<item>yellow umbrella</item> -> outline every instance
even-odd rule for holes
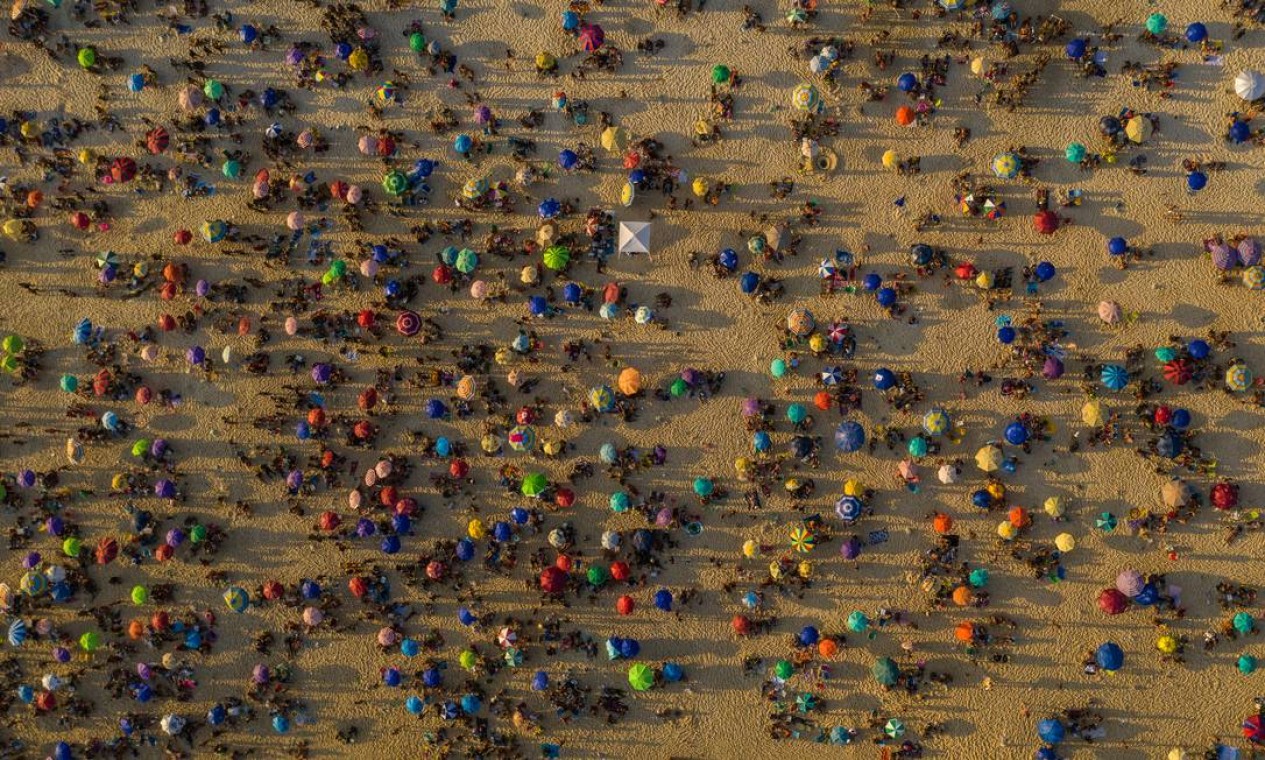
[[[1055,545],[1059,550],[1060,552],[1067,553],[1073,550],[1076,546],[1076,542],[1073,536],[1068,533],[1061,533],[1055,539]]]
[[[635,198],[636,194],[634,186],[629,182],[625,182],[621,190],[620,199],[621,204],[625,207],[631,206]]]
[[[1057,518],[1062,516],[1065,510],[1060,498],[1055,496],[1045,499],[1043,506],[1044,510],[1050,517]]]
[[[692,190],[695,195],[699,197],[703,197],[706,196],[710,189],[709,183],[702,177],[693,179]]]
[[[1125,127],[1125,133],[1129,140],[1136,144],[1142,144],[1152,135],[1152,124],[1149,118],[1142,116],[1135,116],[1128,121]]]
[[[627,147],[630,140],[630,136],[627,130],[621,127],[612,126],[605,129],[602,133],[600,138],[602,147],[606,150],[613,153],[622,153]]]
[[[474,377],[469,375],[465,375],[457,382],[457,396],[463,400],[469,401],[474,398],[477,391],[477,383]]]
[[[985,472],[991,472],[996,471],[1000,467],[1002,460],[1002,451],[995,445],[989,444],[980,448],[975,457],[978,468]]]
[[[1104,413],[1101,402],[1096,399],[1091,399],[1084,404],[1081,411],[1081,417],[1084,424],[1092,427],[1096,427],[1102,425],[1104,421]]]
[[[895,169],[901,161],[900,157],[895,150],[889,149],[883,153],[881,161],[883,166],[888,169]]]

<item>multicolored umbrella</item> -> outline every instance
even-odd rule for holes
[[[1012,179],[1018,176],[1021,164],[1018,156],[1012,152],[1004,152],[998,154],[992,159],[991,166],[993,173],[998,177],[1004,179]]]
[[[922,422],[922,426],[925,432],[929,435],[936,436],[944,434],[950,428],[951,420],[947,412],[941,408],[934,408],[925,414]]]
[[[811,333],[815,326],[815,320],[811,312],[805,308],[795,308],[788,314],[786,322],[788,331],[797,336],[803,337]]]
[[[790,532],[790,544],[798,553],[809,553],[816,547],[816,536],[809,530],[805,527],[800,526],[793,528]]]
[[[534,429],[530,426],[519,425],[513,428],[508,435],[507,439],[511,449],[520,452],[529,452],[534,450],[537,442],[537,437]]]
[[[589,393],[588,398],[590,403],[598,412],[605,413],[613,411],[615,407],[615,399],[614,394],[610,387],[604,385],[592,388]]]
[[[489,184],[487,178],[477,178],[469,180],[463,185],[462,192],[462,196],[469,200],[474,200],[480,198],[488,192],[489,188]]]
[[[582,47],[585,51],[591,53],[601,48],[604,43],[604,31],[601,26],[594,24],[587,24],[582,26],[578,36]]]
[[[1226,371],[1225,378],[1225,384],[1231,390],[1237,392],[1242,392],[1247,390],[1253,383],[1253,375],[1250,369],[1244,364],[1234,364]]]
[[[803,111],[812,111],[817,110],[820,106],[820,95],[816,87],[811,84],[806,83],[796,86],[792,92],[791,99],[792,105],[797,109]]]

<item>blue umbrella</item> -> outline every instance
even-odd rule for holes
[[[1124,654],[1122,649],[1118,645],[1113,642],[1106,642],[1099,646],[1095,654],[1095,661],[1100,668],[1106,671],[1113,672],[1118,670],[1122,667],[1124,660]]]
[[[573,151],[569,149],[563,149],[558,156],[558,163],[561,168],[565,170],[572,170],[578,163],[578,155]]]
[[[1068,42],[1065,47],[1065,52],[1068,58],[1074,60],[1079,60],[1086,54],[1087,48],[1086,40],[1077,38]]]
[[[1184,441],[1181,435],[1171,430],[1165,432],[1159,437],[1156,449],[1160,456],[1170,459],[1176,458],[1184,449]]]
[[[842,453],[851,453],[860,449],[865,444],[865,435],[864,428],[856,421],[848,420],[839,424],[834,436],[836,448]]]
[[[1113,256],[1117,256],[1124,255],[1128,250],[1128,244],[1125,238],[1121,237],[1114,237],[1109,240],[1107,245],[1108,253]]]
[[[885,391],[893,387],[896,383],[896,375],[889,369],[885,368],[881,368],[875,371],[873,380],[875,388],[881,391]]]
[[[1047,718],[1039,721],[1037,725],[1037,733],[1040,740],[1048,744],[1056,744],[1062,741],[1065,735],[1065,728],[1058,718]]]
[[[1103,366],[1101,372],[1100,379],[1103,385],[1114,391],[1119,391],[1128,385],[1130,379],[1127,371],[1123,366],[1112,364]]]
[[[666,612],[671,611],[673,602],[673,595],[671,591],[667,589],[660,589],[655,594],[653,599],[655,607],[660,610]]]
[[[582,295],[582,289],[577,283],[569,282],[563,287],[563,300],[569,304],[576,304],[580,303]]]
[[[1193,193],[1201,190],[1206,187],[1208,180],[1207,174],[1201,171],[1193,171],[1188,174],[1186,178],[1186,182],[1188,190]]]
[[[536,691],[543,691],[547,689],[549,684],[549,679],[547,673],[542,670],[535,672],[531,682],[531,688]]]
[[[1004,432],[1005,441],[1013,445],[1023,445],[1028,439],[1029,433],[1026,427],[1018,421],[1014,421],[1008,425]]]
[[[1189,24],[1185,31],[1185,37],[1190,43],[1197,44],[1205,40],[1208,34],[1208,30],[1204,24],[1200,22],[1194,22]]]
[[[826,367],[821,373],[820,378],[822,383],[827,386],[833,386],[843,382],[843,368],[839,366]]]
[[[460,134],[454,139],[453,146],[456,153],[463,155],[469,153],[473,146],[473,140],[468,134]]]
[[[9,625],[8,632],[8,642],[11,646],[20,647],[26,640],[28,636],[27,626],[24,620],[20,619],[16,619]]]
[[[912,91],[918,87],[918,80],[915,74],[907,72],[900,75],[897,81],[897,85],[899,90],[907,93]]]
[[[1234,144],[1240,144],[1248,140],[1251,135],[1251,128],[1246,122],[1236,119],[1232,123],[1228,131],[1228,137]]]
[[[741,276],[740,281],[740,288],[743,293],[749,295],[753,293],[759,284],[760,278],[756,273],[748,271]]]
[[[548,219],[558,216],[561,211],[561,204],[556,198],[547,198],[538,205],[538,214],[541,218]]]
[[[860,518],[863,508],[861,501],[855,497],[845,495],[836,501],[835,510],[837,515],[845,522],[850,523],[855,521]]]
[[[737,252],[731,248],[726,248],[719,253],[717,260],[720,265],[731,272],[737,268],[739,261]]]

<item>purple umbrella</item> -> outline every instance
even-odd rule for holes
[[[206,354],[204,349],[199,346],[193,346],[186,351],[186,357],[189,363],[196,366],[202,365],[206,360]]]
[[[137,663],[136,670],[139,677],[144,680],[148,680],[153,676],[152,668],[146,663]]]
[[[172,528],[167,533],[165,539],[165,543],[173,548],[179,547],[185,541],[185,534],[180,528]]]
[[[1223,243],[1217,243],[1209,249],[1211,254],[1213,263],[1216,268],[1223,271],[1227,271],[1233,268],[1237,262],[1237,254],[1227,245]]]
[[[743,401],[742,408],[742,413],[744,417],[752,417],[759,414],[760,406],[759,400],[754,397],[748,397]]]
[[[314,381],[319,384],[325,384],[329,382],[332,376],[332,365],[325,363],[318,363],[312,366],[311,376]]]
[[[169,499],[176,497],[176,486],[171,480],[163,479],[157,482],[154,487],[155,495],[160,498]]]
[[[474,111],[474,121],[480,125],[485,125],[491,122],[492,118],[492,113],[490,109],[487,105],[481,105]]]
[[[1144,581],[1140,573],[1134,569],[1126,569],[1117,576],[1116,583],[1116,589],[1129,598],[1137,597],[1142,591],[1145,585]]]
[[[302,62],[305,56],[302,50],[297,47],[292,47],[287,53],[286,58],[286,62],[290,65],[294,66]]]
[[[360,518],[357,522],[356,531],[356,535],[361,538],[366,538],[372,536],[376,533],[376,527],[370,519],[366,518]]]
[[[25,488],[30,488],[34,486],[36,482],[36,475],[31,469],[24,469],[18,476],[18,484]]]
[[[691,368],[686,368],[680,372],[681,379],[691,386],[696,386],[702,379],[701,374],[697,369]]]
[[[579,34],[579,38],[583,49],[587,52],[593,52],[600,48],[604,43],[604,32],[601,26],[594,24],[587,24],[582,26]]]
[[[673,513],[671,509],[667,507],[662,507],[656,514],[655,522],[657,527],[661,527],[665,528],[671,525],[673,518]]]
[[[167,441],[162,438],[157,438],[151,443],[150,454],[155,458],[162,458],[167,452],[169,447]]]
[[[254,666],[252,673],[252,681],[257,684],[267,684],[270,680],[270,672],[267,666],[261,663]]]
[[[1050,356],[1045,359],[1043,366],[1042,373],[1044,378],[1051,380],[1057,379],[1063,375],[1064,371],[1064,366],[1062,361],[1058,357]]]
[[[296,490],[303,484],[303,476],[300,470],[295,469],[288,473],[286,481],[287,487],[292,490]]]
[[[842,544],[840,552],[842,557],[846,560],[855,560],[859,555],[861,551],[861,543],[857,536],[853,536]]]
[[[1260,263],[1261,259],[1261,248],[1259,243],[1253,238],[1246,238],[1238,244],[1237,249],[1238,257],[1241,264],[1246,267],[1254,266]]]
[[[39,565],[41,561],[41,555],[37,552],[31,551],[25,557],[23,563],[24,568],[29,570],[33,569]]]
[[[195,292],[198,297],[206,297],[210,291],[210,283],[204,279],[199,279],[195,285]]]

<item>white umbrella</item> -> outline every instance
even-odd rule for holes
[[[946,484],[952,484],[957,482],[959,478],[959,473],[957,468],[952,465],[946,464],[940,467],[938,473],[938,477],[941,483]]]
[[[1234,81],[1235,92],[1241,98],[1248,101],[1253,101],[1265,97],[1265,76],[1259,72],[1248,70],[1244,70],[1237,75]]]

